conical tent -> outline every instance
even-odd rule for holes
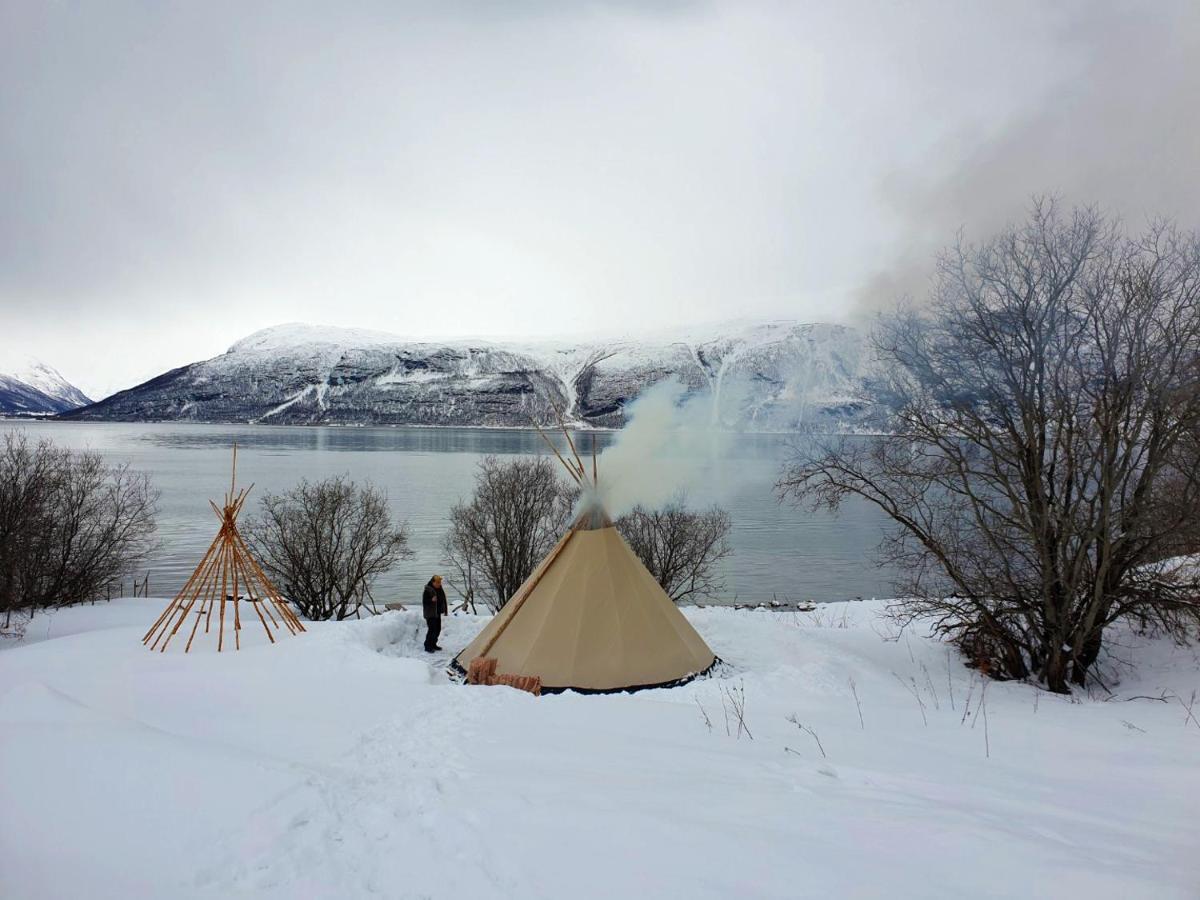
[[[594,501],[494,618],[455,659],[452,667],[464,673],[475,658],[496,658],[498,672],[540,677],[543,691],[617,692],[681,684],[711,669],[718,659],[624,540],[602,509]],[[582,486],[584,478],[582,462],[576,467],[563,463]]]
[[[292,635],[305,631],[304,626],[253,558],[237,528],[237,517],[253,485],[236,492],[236,443],[233,449],[233,478],[222,508],[210,501],[210,505],[221,522],[221,527],[198,566],[182,589],[168,605],[144,637],[143,642],[153,650],[164,651],[190,615],[194,617],[184,651],[189,652],[203,620],[205,635],[211,631],[216,609],[217,651],[223,650],[227,610],[231,621],[235,648],[240,650],[243,604],[249,604],[271,643],[276,642],[272,627],[278,632],[282,624]]]

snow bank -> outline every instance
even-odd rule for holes
[[[471,688],[448,681],[443,665],[483,625],[483,617],[452,616],[442,638],[448,652],[432,660],[420,651],[421,620],[414,610],[358,622],[314,624],[309,634],[218,656],[208,644],[190,653],[148,653],[138,642],[163,602],[130,599],[58,612],[44,632],[36,618],[24,644],[0,651],[0,835],[5,896],[178,896],[611,897],[615,896],[758,897],[1195,897],[1200,880],[1192,807],[1200,791],[1200,732],[1178,704],[1130,697],[1189,694],[1200,686],[1197,651],[1128,634],[1118,635],[1108,672],[1114,698],[1067,700],[1014,684],[983,683],[935,642],[914,631],[897,635],[874,604],[829,605],[809,614],[693,609],[687,615],[727,664],[716,676],[681,688],[628,695],[535,697],[503,688]],[[744,692],[746,734],[727,718],[731,693]]]

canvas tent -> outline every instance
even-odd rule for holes
[[[711,669],[718,659],[621,536],[603,510],[593,501],[507,604],[454,660],[453,668],[464,673],[472,660],[481,657],[496,658],[499,672],[540,677],[543,691],[613,692],[679,685]],[[584,485],[583,466],[573,467],[564,462],[574,477]]]

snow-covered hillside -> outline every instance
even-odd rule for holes
[[[59,413],[85,406],[91,403],[90,399],[68,381],[54,368],[39,360],[28,358],[17,363],[0,361],[0,414],[48,414]]]
[[[676,339],[606,341],[588,344],[544,343],[521,345],[471,341],[421,343],[378,332],[293,324],[266,329],[235,343],[224,355],[177,369],[73,414],[86,419],[230,421],[273,423],[333,423],[519,426],[556,419],[555,408],[580,424],[604,427],[622,425],[624,407],[649,385],[670,377],[714,398],[714,419],[729,427],[769,430],[848,427],[860,424],[876,411],[865,397],[869,368],[860,334],[845,326],[778,321],[738,325]]]
[[[22,645],[0,650],[0,842],[5,897],[384,897],[990,898],[1196,898],[1200,879],[1194,808],[1200,793],[1200,729],[1182,707],[1200,685],[1197,651],[1129,633],[1113,634],[1115,654],[1103,668],[1110,690],[1071,699],[1041,693],[1026,684],[985,682],[917,628],[898,635],[874,603],[829,604],[808,615],[690,608],[686,615],[727,664],[715,676],[682,687],[628,695],[535,697],[505,688],[468,687],[447,682],[442,666],[483,625],[479,617],[451,616],[442,635],[447,654],[431,662],[420,650],[417,610],[359,622],[314,624],[308,634],[217,656],[211,644],[151,654],[138,642],[163,602],[127,599],[35,618]],[[740,735],[732,704],[743,697],[746,729]]]

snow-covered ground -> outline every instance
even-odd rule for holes
[[[939,644],[912,630],[898,636],[873,603],[828,605],[809,615],[694,608],[687,615],[727,664],[717,676],[674,689],[615,696],[548,696],[454,684],[420,651],[417,613],[392,613],[362,622],[317,624],[305,635],[217,656],[210,641],[189,653],[149,653],[138,641],[163,602],[127,599],[34,619],[22,644],[0,651],[0,892],[5,897],[164,897],[260,894],[278,897],[960,897],[1195,898],[1200,895],[1200,730],[1175,699],[1200,688],[1198,651],[1128,634],[1117,635],[1108,669],[1114,694],[1069,700],[1016,684],[984,684]],[[448,652],[463,647],[484,620],[460,616],[448,620],[442,640]],[[731,692],[744,692],[746,733],[725,720]]]

